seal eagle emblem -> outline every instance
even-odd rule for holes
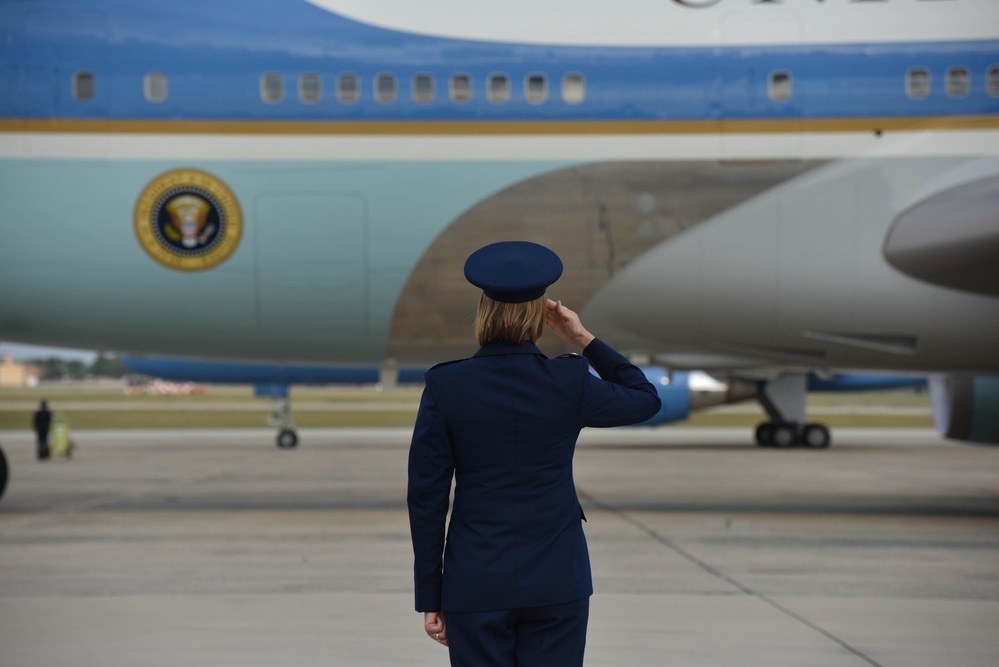
[[[135,232],[142,247],[153,259],[170,268],[187,271],[205,270],[218,265],[230,256],[238,245],[242,232],[242,216],[238,201],[228,186],[218,178],[204,171],[189,168],[174,170],[160,174],[145,187],[137,201],[134,218]]]

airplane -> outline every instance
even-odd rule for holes
[[[757,399],[771,417],[755,433],[758,444],[828,446],[829,429],[807,421],[804,398],[810,386],[896,374],[928,379],[937,425],[945,436],[959,440],[999,444],[999,246],[999,5],[989,0],[649,0],[474,3],[341,0],[152,1],[0,2],[0,340],[121,351],[140,359],[249,364],[261,371],[292,367],[376,370],[382,378],[472,353],[470,318],[478,294],[460,278],[463,258],[485,243],[516,238],[544,243],[561,255],[567,271],[549,293],[580,312],[589,329],[651,368],[671,405]]]

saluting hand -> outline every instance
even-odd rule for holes
[[[446,631],[446,627],[444,622],[443,615],[439,612],[424,612],[425,620],[425,631],[430,637],[444,646],[448,646]]]
[[[584,350],[595,337],[586,330],[581,323],[578,314],[558,302],[548,299],[545,319],[546,323],[555,334],[568,343]]]

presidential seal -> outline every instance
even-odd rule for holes
[[[179,169],[160,174],[144,188],[136,204],[134,220],[135,231],[142,247],[153,259],[170,268],[188,271],[206,270],[220,264],[235,251],[242,233],[242,216],[238,201],[232,191],[221,180],[206,172],[194,169]]]

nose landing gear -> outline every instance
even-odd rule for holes
[[[284,429],[279,431],[277,435],[276,442],[278,447],[284,449],[288,449],[296,447],[298,443],[297,431],[290,429]]]
[[[276,443],[279,448],[284,449],[288,449],[295,448],[298,443],[298,437],[295,425],[292,419],[290,409],[290,401],[286,396],[282,397],[274,396],[274,413],[268,417],[268,423],[279,428],[276,438]]]

